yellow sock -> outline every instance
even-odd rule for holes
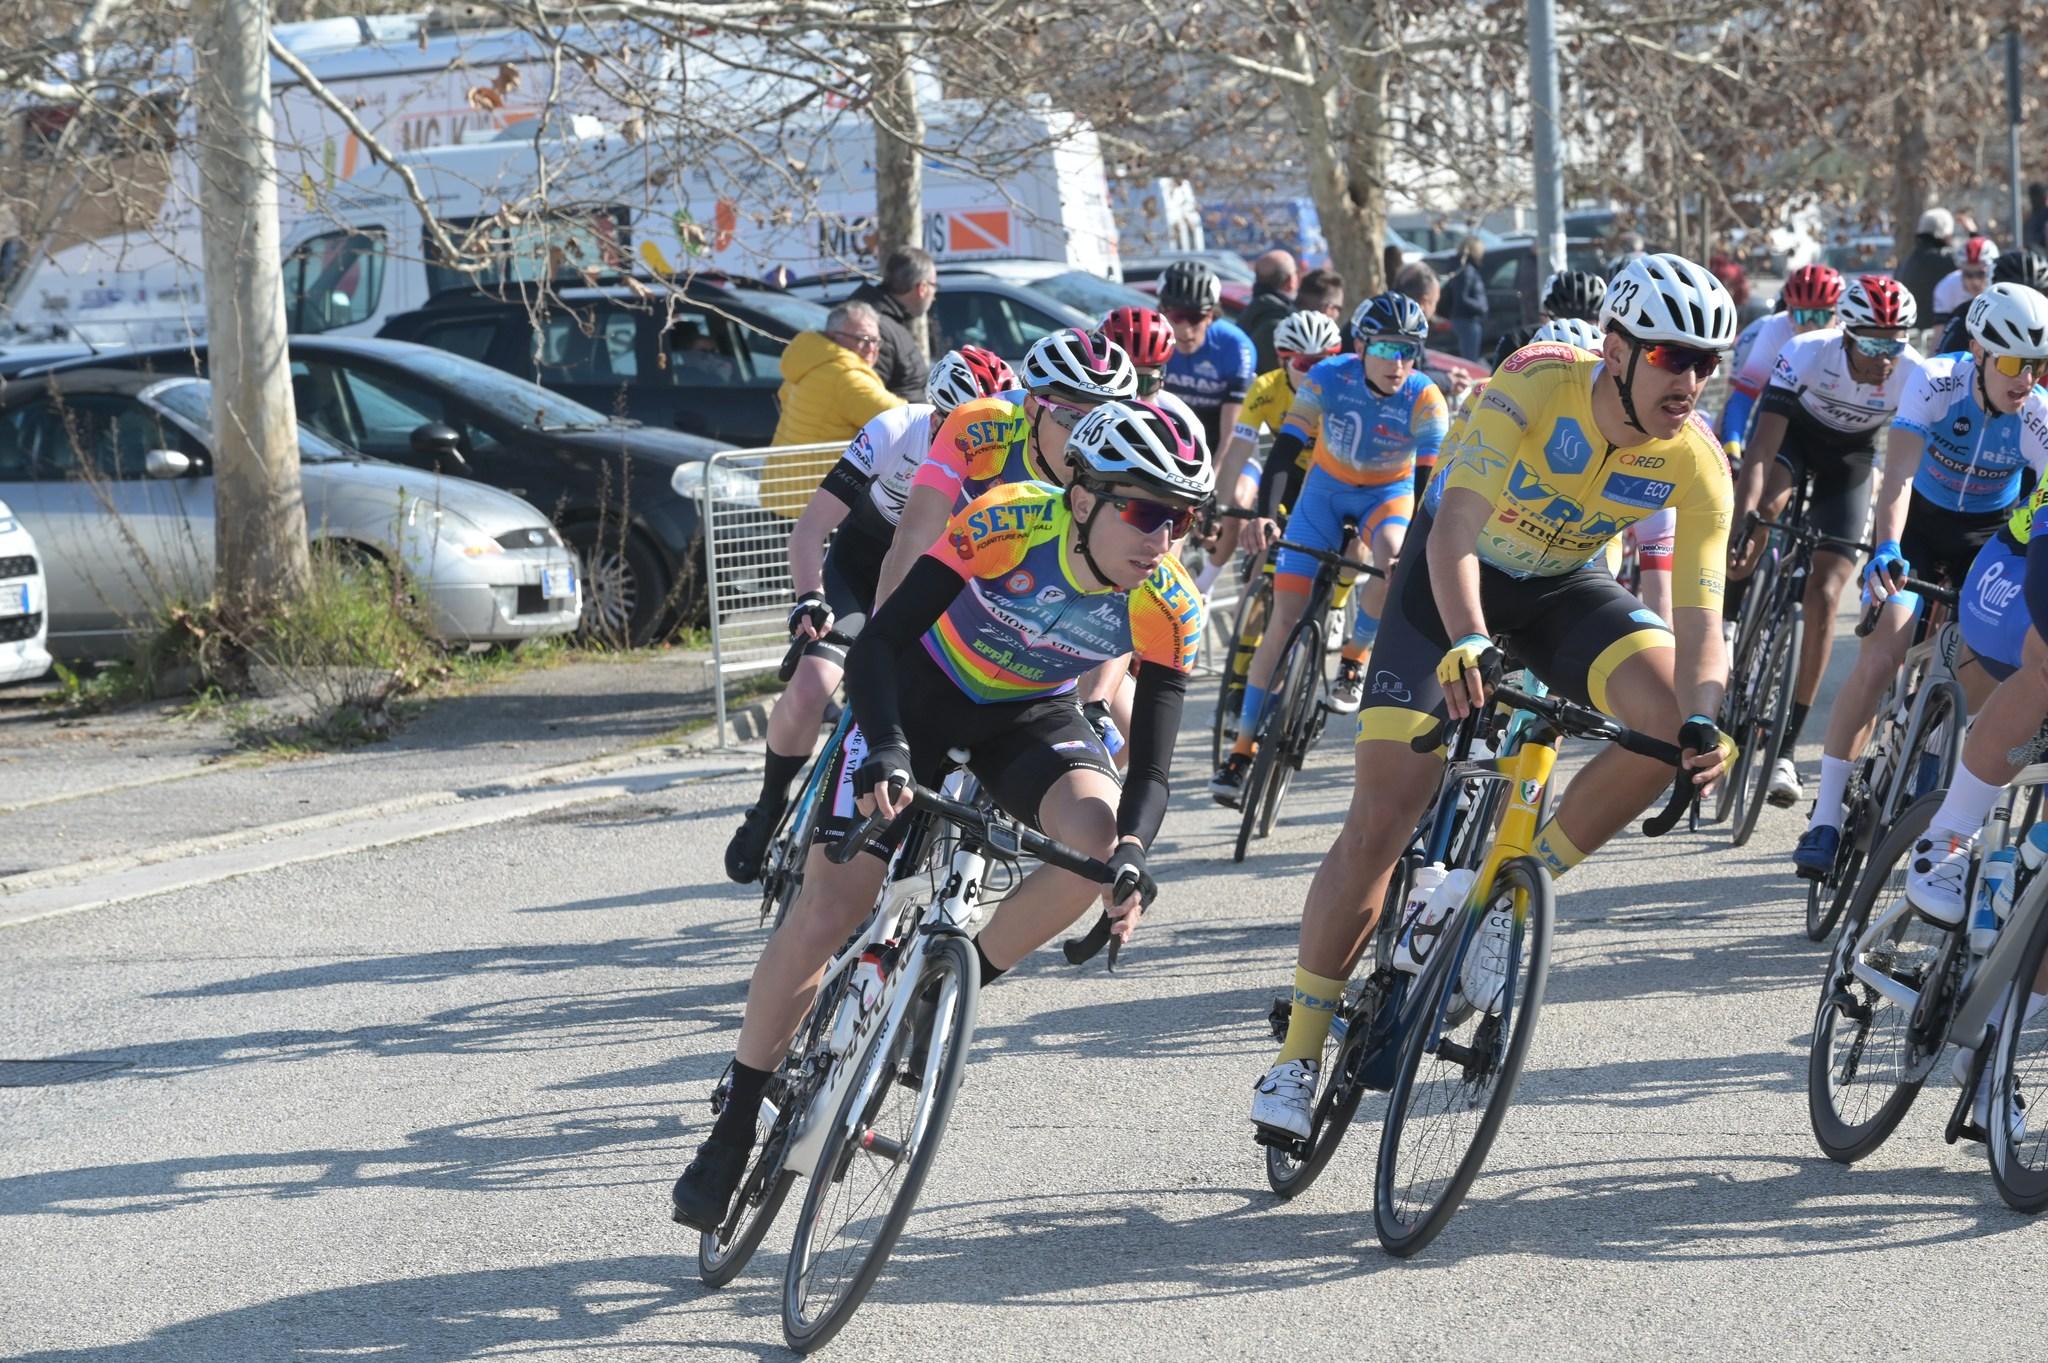
[[[1533,848],[1534,855],[1547,864],[1554,877],[1561,876],[1584,860],[1588,853],[1579,849],[1563,831],[1557,819],[1553,818],[1538,831]]]
[[[1289,1024],[1285,1041],[1275,1063],[1304,1060],[1320,1060],[1346,981],[1318,976],[1298,966],[1295,973]]]

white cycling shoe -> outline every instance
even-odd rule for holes
[[[1974,848],[1974,838],[1948,834],[1937,834],[1919,840],[1914,846],[1904,887],[1905,896],[1913,908],[1941,926],[1953,927],[1962,923],[1966,912],[1965,889]]]
[[[1774,765],[1766,794],[1766,803],[1779,808],[1791,808],[1800,802],[1803,797],[1803,791],[1795,765],[1789,757],[1779,757]]]
[[[1283,1062],[1276,1064],[1255,1084],[1251,1118],[1255,1125],[1306,1140],[1311,1130],[1313,1099],[1319,1076],[1319,1062],[1315,1060]]]

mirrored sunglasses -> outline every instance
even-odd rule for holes
[[[1377,338],[1369,341],[1365,349],[1368,356],[1384,360],[1414,362],[1420,358],[1423,348],[1420,342],[1409,339],[1395,339]]]
[[[1865,356],[1872,358],[1890,358],[1898,356],[1906,346],[1906,341],[1902,338],[1889,338],[1869,336],[1851,333],[1851,337],[1857,350]]]
[[[1722,358],[1721,352],[1669,344],[1645,346],[1642,352],[1643,358],[1656,368],[1672,374],[1692,373],[1703,379],[1709,377],[1717,370]]]
[[[1829,325],[1834,319],[1834,310],[1825,308],[1793,309],[1791,315],[1794,325],[1802,327],[1819,327]]]

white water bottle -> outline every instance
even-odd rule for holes
[[[864,951],[854,966],[834,1019],[828,1045],[835,1055],[844,1056],[850,1052],[862,1022],[880,1005],[883,995],[884,959],[882,946],[873,946]]]
[[[1475,875],[1468,869],[1449,871],[1439,863],[1419,868],[1403,911],[1404,929],[1396,944],[1393,963],[1396,969],[1413,974],[1419,973],[1427,963],[1454,908],[1461,904]]]
[[[1969,944],[1973,953],[1980,955],[1988,953],[1996,943],[2000,927],[2011,910],[2011,883],[2020,850],[2010,845],[1998,849],[1985,858],[1979,872],[1977,890],[1969,924]]]

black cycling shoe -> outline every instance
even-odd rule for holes
[[[745,1172],[752,1150],[707,1140],[701,1146],[672,1189],[672,1218],[675,1222],[708,1232],[715,1232],[724,1221],[733,1195]]]
[[[769,840],[780,817],[780,810],[772,816],[757,806],[748,809],[743,816],[743,822],[729,842],[725,852],[725,869],[729,879],[738,884],[750,884],[759,879]]]

